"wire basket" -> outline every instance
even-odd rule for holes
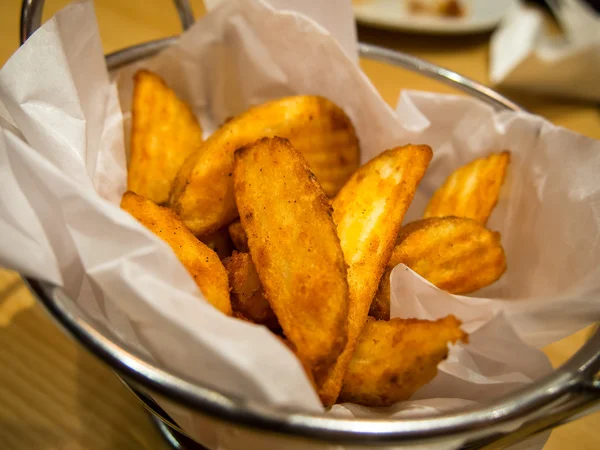
[[[160,430],[174,448],[197,449],[205,448],[190,439],[152,398],[159,396],[202,414],[207,420],[258,433],[269,433],[282,449],[292,440],[312,441],[313,445],[348,445],[365,448],[434,443],[439,444],[462,441],[465,449],[502,448],[590,412],[600,399],[600,382],[595,379],[600,367],[600,331],[596,330],[584,346],[561,367],[532,385],[478,408],[455,411],[429,418],[414,418],[398,420],[382,419],[345,419],[290,412],[238,399],[194,383],[161,369],[145,356],[133,350],[115,336],[94,327],[91,319],[59,287],[34,279],[26,279],[29,287],[57,322],[77,341],[110,366],[151,413]],[[361,42],[359,49],[361,56],[405,69],[442,82],[458,89],[498,110],[522,110],[519,106],[491,89],[453,72],[409,55]],[[127,48],[105,56],[110,71],[153,55],[175,42],[177,37],[170,37]],[[20,36],[22,44],[40,25],[44,0],[24,0],[22,6]],[[174,0],[184,31],[195,21],[188,0]]]

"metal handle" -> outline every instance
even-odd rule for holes
[[[44,0],[23,0],[21,9],[20,30],[20,42],[21,46],[41,25],[41,22],[44,4]],[[195,21],[192,8],[188,0],[173,0],[178,13],[183,30],[187,30]]]

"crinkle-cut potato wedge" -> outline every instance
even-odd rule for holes
[[[319,384],[319,394],[323,403],[328,406],[335,402],[342,386],[343,378],[351,358],[356,341],[367,318],[371,303],[378,287],[381,276],[390,258],[404,215],[414,196],[417,187],[427,168],[432,156],[431,148],[423,145],[408,145],[385,151],[357,170],[340,191],[333,201],[333,217],[348,269],[349,300],[348,341],[344,350],[324,381]]]
[[[276,136],[289,139],[294,147],[303,155],[327,194],[333,196],[356,169],[359,163],[359,144],[353,125],[342,109],[324,98],[315,96],[295,96],[272,101],[252,108],[239,116],[224,123],[185,163],[176,177],[170,197],[170,205],[194,234],[199,235],[215,230],[232,222],[238,215],[234,200],[232,176],[235,150],[252,143],[261,138]]]
[[[389,275],[394,267],[399,264],[404,264],[439,288],[453,294],[468,294],[491,284],[500,278],[506,269],[506,257],[502,246],[500,233],[491,231],[472,219],[452,217],[422,219],[408,224],[401,229],[386,272],[382,278],[377,296],[390,299],[390,282]]]
[[[241,222],[246,232],[251,256],[267,298],[286,336],[294,346],[300,359],[309,366],[317,381],[332,366],[345,345],[347,336],[348,292],[346,265],[331,213],[329,202],[302,155],[292,147],[288,140],[275,137],[262,139],[235,152],[234,189]]]
[[[248,253],[242,253],[234,251],[232,255],[224,260],[223,263],[228,274],[231,291],[231,301],[234,314],[238,313],[253,323],[265,325],[270,329],[274,331],[280,331],[280,327],[278,321],[265,296],[256,270]]]
[[[407,400],[420,388],[432,380],[437,375],[437,365],[448,357],[448,343],[455,343],[460,340],[466,343],[469,337],[460,329],[461,322],[451,315],[435,321],[395,318],[388,321],[378,321],[369,317],[360,336],[344,379],[343,387],[338,402],[351,402],[367,406],[378,407],[390,406],[400,401]]]
[[[203,141],[201,128],[194,114],[187,104],[180,100],[159,76],[146,70],[142,70],[135,73],[134,82],[130,159],[128,169],[128,190],[135,192],[157,204],[162,204],[168,201],[172,183],[187,157],[200,148]]]
[[[225,259],[231,255],[234,249],[234,245],[230,237],[227,227],[224,227],[216,231],[199,237],[197,238],[205,244],[217,254],[221,260]]]
[[[129,213],[156,235],[168,244],[193,278],[208,302],[224,313],[230,315],[232,312],[230,300],[228,278],[224,267],[216,253],[196,238],[173,212],[167,208],[159,206],[137,194],[129,191],[124,194],[121,203],[121,208]]]
[[[231,239],[236,249],[240,252],[249,252],[246,233],[240,221],[236,220],[228,226],[228,231]]]
[[[484,225],[485,225],[493,209],[497,203],[501,187],[504,181],[511,154],[507,151],[492,154],[485,158],[477,159],[454,171],[434,194],[428,204],[424,214],[424,218],[450,216],[471,218]]]

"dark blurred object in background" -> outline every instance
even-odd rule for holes
[[[590,6],[599,14],[600,14],[600,0],[580,0],[582,1]],[[527,0],[527,2],[532,3],[538,4],[543,6],[547,9],[549,10],[545,0]]]

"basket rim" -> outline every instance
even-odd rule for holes
[[[344,444],[407,443],[453,439],[471,440],[488,438],[514,431],[524,424],[540,418],[553,419],[552,423],[559,423],[572,415],[585,411],[599,401],[598,384],[593,377],[600,368],[600,330],[596,330],[593,336],[563,365],[538,381],[478,408],[465,408],[426,418],[378,419],[354,419],[290,411],[238,398],[160,368],[149,358],[124,343],[107,331],[99,329],[82,309],[59,287],[43,281],[25,278],[27,285],[38,298],[55,321],[73,338],[141,392],[160,395],[219,421],[235,424],[248,428],[331,443]]]

